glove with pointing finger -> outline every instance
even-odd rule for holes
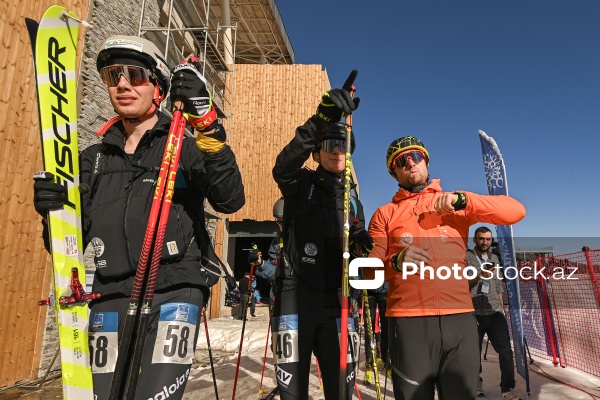
[[[341,89],[333,89],[328,91],[323,94],[321,102],[318,107],[315,115],[321,120],[327,123],[334,123],[340,121],[343,116],[351,114],[357,109],[360,102],[360,98],[352,98],[351,92],[355,90],[353,83],[357,75],[357,70],[353,70]]]

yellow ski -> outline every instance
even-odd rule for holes
[[[88,338],[88,307],[82,287],[85,288],[85,270],[83,262],[83,247],[81,224],[81,207],[79,181],[76,74],[76,55],[78,36],[78,23],[75,14],[55,4],[47,9],[38,25],[30,20],[27,21],[34,54],[34,62],[37,88],[44,169],[54,175],[56,179],[68,189],[68,201],[62,210],[51,211],[48,218],[53,266],[53,288],[50,301],[41,303],[50,303],[55,307],[59,336],[64,400],[93,400],[93,390]]]

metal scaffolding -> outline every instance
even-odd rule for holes
[[[210,0],[170,0],[162,3],[159,20],[156,25],[144,25],[144,12],[147,5],[147,0],[143,0],[140,18],[139,35],[147,38],[162,47],[169,65],[174,66],[191,54],[195,55],[200,59],[201,72],[208,81],[208,88],[212,96],[217,113],[220,118],[231,119],[233,98],[233,78],[235,54],[235,34],[237,30],[237,25],[224,25],[211,13]]]
[[[294,53],[275,0],[220,0],[211,2],[210,0],[166,0],[159,3],[160,15],[153,25],[144,25],[144,12],[147,6],[148,0],[143,0],[138,34],[149,39],[164,49],[169,65],[174,66],[191,53],[195,54],[201,61],[201,71],[207,79],[217,112],[220,118],[231,120],[235,96],[234,91],[234,64],[294,64]]]

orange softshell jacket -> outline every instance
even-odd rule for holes
[[[381,259],[385,266],[385,278],[389,283],[386,316],[401,317],[442,315],[472,312],[473,308],[468,282],[460,273],[460,279],[455,278],[453,273],[446,279],[442,279],[435,274],[431,280],[428,272],[422,280],[419,274],[403,276],[391,267],[391,258],[410,245],[425,248],[432,257],[428,264],[436,271],[443,265],[451,269],[455,264],[460,265],[460,272],[466,266],[466,252],[469,227],[476,223],[486,223],[500,225],[511,225],[521,220],[525,215],[525,208],[521,203],[507,196],[487,196],[466,192],[467,204],[466,209],[447,215],[439,215],[434,208],[435,200],[443,193],[438,179],[433,181],[419,193],[411,193],[403,189],[398,190],[391,202],[377,209],[369,225],[369,232],[375,241],[375,247],[369,256]]]

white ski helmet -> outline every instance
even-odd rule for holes
[[[99,50],[96,65],[98,71],[108,65],[124,63],[128,60],[136,60],[153,71],[158,79],[158,85],[161,90],[162,100],[169,91],[170,83],[170,74],[168,65],[162,53],[155,44],[148,40],[140,37],[134,36],[115,35],[110,37],[104,41]]]

